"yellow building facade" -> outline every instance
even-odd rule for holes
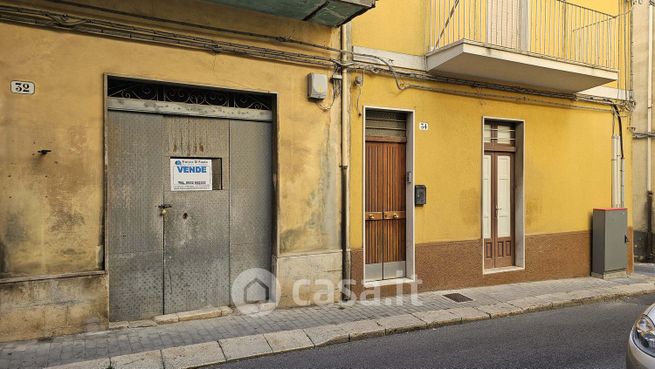
[[[70,2],[27,0],[0,3],[0,65],[0,130],[1,144],[0,219],[0,342],[106,329],[110,321],[152,319],[157,316],[237,304],[233,287],[241,271],[257,268],[270,272],[278,282],[255,301],[273,300],[284,306],[335,301],[364,292],[394,293],[398,289],[434,290],[503,283],[586,276],[591,272],[591,209],[624,206],[630,211],[630,136],[623,135],[625,179],[614,183],[612,136],[619,136],[619,118],[625,134],[630,120],[620,94],[628,89],[620,25],[627,27],[628,4],[618,0],[578,2],[591,21],[609,17],[616,46],[613,50],[588,49],[612,63],[578,61],[546,55],[511,44],[495,45],[471,39],[472,55],[481,50],[517,64],[484,66],[506,72],[494,79],[474,75],[483,59],[446,60],[436,42],[447,18],[434,18],[457,5],[450,1],[383,0],[334,20],[339,11],[315,9],[310,15],[268,14],[233,6],[229,1],[112,1]],[[485,183],[503,175],[485,176],[486,147],[501,157],[511,151],[511,193],[494,192],[511,206],[509,258],[488,261],[485,239],[495,223],[486,210]],[[190,193],[176,191],[174,173],[185,159],[213,169],[209,187]],[[524,0],[502,0],[500,9],[479,0],[461,11],[469,25],[477,13],[517,16],[536,9]],[[390,198],[395,208],[372,208],[374,190]],[[526,76],[553,72],[545,81],[512,79],[507,70]],[[472,67],[463,75],[438,70],[453,64]],[[370,171],[372,155],[379,155],[379,170]],[[585,85],[585,91],[572,91],[567,84]],[[322,98],[307,97],[315,86]],[[354,293],[341,290],[343,278]],[[316,85],[307,82],[310,74],[318,76]]]
[[[621,111],[624,152],[623,195],[618,182],[612,184],[612,136],[618,136],[618,116],[611,105],[626,106],[626,100],[608,98],[627,95],[629,54],[620,49],[629,41],[629,3],[611,0],[602,2],[460,1],[434,1],[378,2],[376,9],[352,21],[352,50],[370,55],[354,59],[375,61],[373,56],[382,57],[397,68],[397,73],[351,73],[356,82],[351,90],[350,239],[354,292],[374,294],[375,288],[388,295],[412,287],[421,290],[448,289],[502,283],[585,276],[591,273],[591,216],[593,208],[626,207],[630,213],[630,160],[629,112]],[[485,188],[486,156],[485,125],[500,121],[516,131],[515,170],[511,186],[513,254],[497,268],[488,259],[490,248],[486,241],[493,238],[485,224]],[[402,204],[406,227],[403,232],[379,223],[392,222],[395,204],[380,187],[392,192],[399,188],[387,185],[389,169],[380,175],[374,147],[380,131],[369,133],[367,128],[382,124],[375,118],[367,122],[367,112],[403,112],[406,120],[406,161],[401,163],[407,173],[401,191],[417,185],[426,189],[426,205],[411,206],[412,195]],[[540,59],[616,71],[616,77],[559,99],[555,90],[568,90],[576,76],[555,88],[532,87],[544,82],[522,74],[520,84],[527,90],[504,90],[531,60],[518,60],[528,54]],[[574,29],[583,29],[584,19],[608,26],[593,29],[594,37],[616,45],[616,51],[577,38]],[[486,57],[474,59],[454,55],[459,44],[481,48]],[[441,74],[438,66],[430,71],[430,59],[436,56],[446,72]],[[528,34],[522,46],[512,32]],[[491,83],[466,85],[470,77]],[[406,269],[398,271],[393,261],[404,260]],[[608,97],[591,97],[602,90],[613,91]],[[498,64],[497,58],[513,59],[517,63]],[[626,246],[627,259],[632,260],[631,240]],[[399,249],[401,254],[388,255],[388,247]],[[451,77],[451,81],[434,79],[434,75]],[[490,79],[484,69],[493,70],[497,75]],[[544,69],[533,73],[544,76],[550,73]],[[389,66],[378,61],[381,72]],[[457,65],[450,69],[448,57]],[[516,28],[504,29],[514,21]],[[391,273],[383,272],[388,262]],[[427,58],[428,68],[420,64]],[[479,69],[466,64],[478,63]],[[493,22],[506,22],[500,27]]]

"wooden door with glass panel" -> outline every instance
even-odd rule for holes
[[[496,268],[513,266],[515,261],[514,201],[515,185],[514,175],[515,171],[515,154],[516,150],[515,129],[513,125],[501,122],[486,121],[484,127],[483,183],[483,220],[484,268]]]
[[[365,166],[365,280],[378,280],[404,277],[406,273],[406,129],[406,113],[374,110],[367,110],[366,123]]]

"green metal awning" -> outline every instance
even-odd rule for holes
[[[207,0],[212,2],[227,5],[243,8],[289,18],[313,22],[329,26],[336,27],[348,22],[353,18],[367,11],[375,6],[375,0]]]

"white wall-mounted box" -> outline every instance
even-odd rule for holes
[[[307,77],[307,88],[308,98],[313,99],[321,100],[327,98],[328,88],[328,79],[327,75],[314,73],[310,73]]]

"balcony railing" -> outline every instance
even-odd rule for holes
[[[607,14],[599,11],[568,3],[562,0],[431,0],[430,9],[431,24],[430,39],[430,51],[441,49],[465,40],[471,42],[533,55],[592,66],[616,70],[621,65],[619,48],[624,37],[625,26],[623,17]]]

